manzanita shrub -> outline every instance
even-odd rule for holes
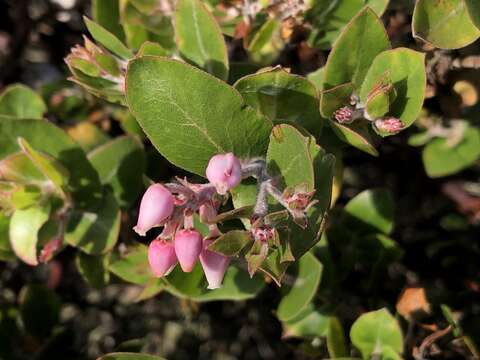
[[[381,16],[389,7],[389,0],[345,0],[331,1],[93,0],[91,17],[83,18],[88,32],[65,59],[72,82],[79,86],[53,84],[38,93],[23,85],[10,85],[0,95],[0,260],[21,261],[32,267],[47,263],[68,247],[76,248],[76,267],[91,287],[106,287],[112,275],[143,288],[138,300],[148,299],[163,291],[189,301],[243,300],[255,297],[267,284],[276,283],[281,296],[275,312],[287,336],[322,340],[318,354],[332,358],[398,359],[405,355],[403,323],[386,307],[378,306],[347,322],[336,316],[335,303],[325,301],[356,266],[367,266],[365,286],[368,291],[389,267],[401,258],[404,252],[391,236],[394,228],[394,200],[391,192],[384,188],[367,189],[354,197],[341,209],[329,212],[341,192],[343,173],[342,157],[345,153],[361,151],[375,157],[379,155],[378,145],[414,125],[418,130],[409,132],[409,145],[422,146],[425,171],[432,178],[454,174],[475,164],[480,156],[480,129],[460,114],[449,117],[422,109],[425,97],[434,98],[441,69],[435,70],[438,49],[457,49],[468,45],[480,37],[480,7],[475,0],[417,0],[413,13],[411,39],[392,44]],[[21,311],[25,332],[41,340],[50,337],[58,321],[59,301],[55,294],[38,285],[25,289]],[[326,55],[323,66],[309,71],[276,65],[287,48],[300,45]],[[88,120],[92,105],[117,121],[123,135],[115,136]],[[446,304],[442,309],[456,336],[474,356],[479,355],[474,341],[463,331]],[[46,309],[45,327],[36,328],[29,318],[38,302],[38,309]],[[158,359],[147,354],[111,353],[100,359]],[[454,90],[468,103],[472,85],[463,78]],[[466,59],[452,56],[448,68],[469,67]],[[53,123],[53,119],[75,119],[75,126]],[[162,172],[167,166],[176,173],[167,179]],[[410,322],[410,315],[397,307],[398,312]],[[350,326],[349,342],[345,336],[344,325]],[[421,347],[416,356],[423,359],[426,349]]]

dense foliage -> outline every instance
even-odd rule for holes
[[[480,342],[478,239],[480,216],[479,160],[480,156],[479,92],[480,8],[476,0],[420,0],[416,1],[352,0],[217,1],[213,0],[93,0],[83,17],[86,35],[65,54],[64,79],[44,81],[35,89],[19,83],[6,85],[0,96],[0,283],[6,294],[0,294],[0,359],[62,358],[67,352],[70,359],[135,360],[169,358],[234,358],[308,358],[377,359],[478,358]],[[219,323],[226,349],[183,348],[176,339],[168,351],[152,345],[149,313],[163,304],[170,311],[155,318],[165,329],[172,314],[188,324],[209,313],[212,330]],[[83,293],[95,294],[113,321],[136,321],[139,333],[127,329],[98,350],[91,350],[91,334],[81,326]],[[234,306],[239,306],[236,317],[255,313],[259,336],[269,346],[250,352],[250,342],[229,337],[229,319],[217,309]],[[26,11],[32,17],[38,4],[10,5],[10,13]],[[59,14],[80,14],[59,1],[53,1]],[[116,305],[111,291],[131,293]],[[50,26],[40,17],[35,20],[40,30]],[[0,79],[11,83],[12,73]],[[136,317],[124,315],[135,308]],[[205,343],[216,343],[212,334]]]

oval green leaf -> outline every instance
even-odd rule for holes
[[[280,302],[277,311],[277,315],[280,321],[287,321],[296,317],[312,300],[318,289],[320,282],[323,267],[313,254],[307,252],[295,265],[292,272],[287,272],[292,274],[291,277],[293,284],[286,286],[287,291]]]
[[[364,359],[369,359],[373,356],[379,356],[386,359],[401,359],[400,355],[403,351],[403,336],[399,325],[397,321],[386,308],[366,313],[362,315],[356,320],[351,329],[350,334],[352,342],[360,351]]]
[[[116,36],[107,30],[102,26],[87,18],[88,17],[83,17],[85,23],[90,33],[95,40],[113,53],[122,58],[126,60],[133,58],[134,55],[131,50],[126,47]]]
[[[429,43],[436,47],[446,49],[456,49],[466,46],[470,44],[480,37],[480,30],[473,23],[464,0],[418,0],[415,7],[413,16],[412,27],[413,36]],[[478,19],[479,15],[475,18]]]
[[[34,91],[25,85],[19,84],[14,84],[5,89],[0,96],[0,114],[20,119],[41,119],[47,110],[47,107],[41,97]]]
[[[376,57],[371,66],[362,85],[360,95],[362,101],[366,101],[367,97],[369,93],[383,76],[387,71],[396,92],[396,98],[390,105],[390,109],[387,115],[395,117],[401,120],[405,127],[409,126],[415,121],[421,110],[423,105],[426,83],[425,58],[425,54],[406,48],[396,48],[396,49],[385,51]]]
[[[223,80],[228,79],[228,67],[229,69],[227,49],[224,38],[220,28],[213,16],[199,0],[178,0],[175,13],[175,22],[176,40],[180,55],[190,63],[199,67]]]
[[[384,50],[390,49],[390,44],[383,24],[375,13],[368,6],[356,15],[345,28],[335,43],[333,48],[329,56],[325,67],[324,82],[324,90],[327,90],[338,85],[352,82],[356,88],[360,88],[367,71],[375,57]]]
[[[157,150],[174,164],[189,171],[202,175],[210,158],[214,155],[220,153],[232,152],[240,158],[248,158],[265,155],[271,127],[271,123],[266,119],[256,114],[252,108],[246,106],[240,94],[233,88],[208,74],[182,62],[164,58],[147,56],[131,61],[127,72],[127,101],[130,109]]]

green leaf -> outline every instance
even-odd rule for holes
[[[447,49],[456,49],[466,46],[470,44],[480,37],[480,31],[473,23],[466,6],[465,0],[418,0],[416,4],[413,16],[412,26],[413,36],[429,43],[436,47]]]
[[[10,242],[13,250],[20,259],[26,263],[33,266],[38,265],[37,253],[38,235],[39,230],[48,220],[50,213],[50,209],[49,205],[44,207],[28,207],[30,208],[16,210],[13,214],[10,221],[9,234]]]
[[[379,53],[390,48],[390,44],[383,24],[374,12],[367,7],[354,17],[341,33],[329,55],[325,68],[324,81],[324,91],[345,83],[352,82],[356,88],[359,88],[372,62]]]
[[[101,198],[101,188],[99,179],[97,173],[86,158],[85,154],[82,150],[64,131],[50,123],[42,120],[24,120],[20,121],[6,118],[0,118],[0,158],[4,158],[21,150],[16,139],[22,136],[33,148],[54,158],[58,161],[69,171],[70,175],[69,187],[72,191],[74,200],[77,207],[83,208],[95,206]]]
[[[118,352],[116,353],[112,353],[104,355],[97,359],[98,360],[164,360],[164,358],[146,354],[136,353]]]
[[[40,171],[43,174],[54,184],[61,193],[65,190],[68,182],[69,177],[69,173],[67,169],[60,163],[53,158],[47,155],[37,152],[25,139],[20,137],[18,139],[18,143],[20,147],[25,154]]]
[[[108,270],[109,254],[105,255],[94,256],[88,255],[82,252],[78,252],[75,263],[79,272],[89,285],[95,288],[100,289],[104,287],[108,284],[110,278],[110,274]]]
[[[316,88],[319,92],[323,90],[323,85],[324,77],[325,67],[321,67],[315,71],[308,74],[307,77],[308,80],[315,85]]]
[[[387,71],[396,92],[396,97],[390,106],[388,114],[401,120],[405,127],[410,126],[417,118],[422,108],[426,85],[425,54],[406,48],[395,48],[397,49],[385,51],[376,57],[371,65],[361,89],[360,95],[361,101],[366,101],[368,95],[382,77]]]
[[[292,336],[305,338],[323,337],[327,336],[331,317],[318,311],[312,303],[306,307],[293,319],[283,322],[284,334],[285,337],[292,337]]]
[[[355,122],[349,125],[339,123],[335,121],[330,121],[330,125],[332,129],[339,138],[343,141],[353,146],[358,149],[367,153],[374,156],[378,156],[379,154],[373,144],[372,133],[371,127],[365,122]]]
[[[154,275],[151,273],[148,261],[148,251],[147,246],[140,244],[136,244],[136,246],[130,247],[127,253],[121,256],[116,253],[112,254],[112,258],[108,267],[111,272],[118,277],[128,282],[139,285],[147,285]]]
[[[4,213],[0,212],[0,252],[8,253],[12,253],[12,250],[9,238],[9,230],[10,218],[7,217]]]
[[[261,276],[255,276],[251,279],[246,271],[230,266],[225,275],[221,289],[208,290],[205,278],[199,262],[192,273],[184,273],[178,265],[171,274],[166,279],[168,284],[166,290],[178,297],[185,298],[198,302],[226,300],[232,300],[237,301],[246,300],[255,297],[265,284]]]
[[[350,334],[352,342],[360,351],[364,359],[369,359],[373,356],[379,356],[385,359],[401,359],[399,354],[403,352],[403,338],[401,330],[397,321],[389,312],[386,308],[366,313],[362,315],[356,320],[351,329]]]
[[[72,246],[77,247],[88,255],[98,255],[106,253],[114,247],[118,239],[120,228],[120,211],[117,203],[114,197],[109,191],[105,193],[101,206],[95,212],[91,211],[82,212],[77,210],[73,212],[67,227],[65,234],[65,241]]]
[[[249,231],[236,230],[232,230],[221,236],[209,245],[208,249],[215,252],[223,254],[227,256],[235,256],[239,254],[247,245],[253,241],[252,237]]]
[[[176,41],[181,56],[191,63],[201,68],[223,80],[228,79],[228,56],[225,41],[220,28],[213,16],[199,0],[178,0],[176,5],[175,18]]]
[[[338,0],[334,1],[328,0],[315,0],[312,7],[307,13],[307,18],[312,24],[313,29],[309,37],[308,41],[311,46],[323,49],[329,49],[338,37],[340,33],[345,26],[352,18],[356,14],[361,11],[365,5],[369,6],[379,17],[383,14],[388,4],[389,0]]]
[[[470,126],[464,131],[464,136],[460,143],[452,147],[447,139],[443,138],[436,138],[429,142],[424,149],[422,155],[423,163],[428,176],[435,178],[454,174],[473,165],[480,157],[480,129]]]
[[[55,292],[41,285],[28,285],[21,289],[20,298],[21,299],[20,310],[21,318],[27,332],[39,339],[46,339],[51,335],[54,327],[59,322],[61,303]]]
[[[391,191],[384,189],[364,190],[347,203],[344,209],[345,214],[342,220],[343,226],[351,231],[362,233],[370,233],[381,232],[385,234],[389,234],[393,231],[394,203]]]
[[[324,219],[325,214],[330,205],[331,190],[335,159],[331,154],[327,154],[316,145],[314,137],[305,137],[296,129],[289,125],[277,125],[272,132],[267,158],[270,175],[275,176],[280,175],[280,185],[287,187],[294,187],[302,184],[306,186],[307,191],[316,190],[313,200],[319,201],[316,205],[312,206],[307,215],[307,227],[303,230],[291,220],[289,225],[292,230],[290,234],[290,243],[294,257],[299,258],[315,244],[320,238],[320,227]]]
[[[334,115],[335,111],[346,105],[350,103],[351,96],[354,91],[354,87],[352,83],[346,83],[344,84],[338,85],[327,90],[321,92],[320,111],[323,117],[330,118]]]
[[[165,49],[159,44],[154,42],[147,41],[142,44],[142,45],[137,54],[138,57],[149,55],[154,56],[168,56],[169,52]]]
[[[327,346],[329,354],[332,359],[347,358],[349,354],[346,344],[344,331],[341,322],[335,317],[331,317],[329,323],[327,335]]]
[[[85,23],[90,33],[95,40],[113,53],[126,60],[133,58],[134,54],[113,34],[100,25],[91,20],[84,16]]]
[[[295,265],[293,271],[289,272],[290,276],[286,275],[287,279],[290,279],[290,284],[287,283],[286,292],[279,304],[277,311],[277,315],[280,321],[287,321],[296,317],[311,302],[317,291],[320,283],[323,266],[316,258],[313,254],[307,252]]]
[[[15,84],[7,87],[0,96],[0,114],[20,119],[24,119],[28,118],[35,119],[41,119],[47,110],[47,108],[42,98],[34,91],[25,85],[19,84]]]
[[[143,175],[145,171],[146,163],[145,155],[142,143],[130,136],[122,136],[114,139],[95,149],[88,154],[88,158],[98,173],[101,181],[103,185],[110,185],[120,207],[127,208],[131,206],[138,197],[143,187]]]
[[[0,179],[20,184],[34,184],[40,186],[42,186],[48,183],[48,179],[33,163],[27,156],[25,153],[19,152],[8,156],[0,160]]]
[[[127,99],[130,109],[156,148],[172,163],[189,171],[203,175],[208,162],[214,154],[232,152],[240,158],[249,158],[265,154],[271,127],[271,123],[266,119],[256,115],[254,110],[246,106],[241,96],[235,89],[213,77],[193,67],[175,60],[147,56],[130,61],[127,73]]]
[[[275,31],[279,28],[281,24],[278,20],[274,18],[270,18],[254,33],[253,37],[250,41],[248,45],[248,51],[251,53],[256,53],[261,51],[271,40]]]
[[[281,175],[281,187],[294,187],[303,184],[307,185],[307,191],[312,191],[314,188],[314,170],[310,153],[310,142],[315,142],[314,138],[308,138],[302,135],[299,130],[290,125],[276,125],[272,131],[267,156],[268,168],[271,175]]]
[[[96,22],[114,35],[121,40],[124,40],[125,36],[122,26],[120,24],[119,4],[119,0],[92,0],[92,11],[93,17]]]
[[[281,67],[274,67],[265,69],[251,75],[246,76],[237,81],[234,86],[245,99],[246,103],[271,120],[275,122],[293,122],[305,128],[313,134],[319,133],[323,123],[320,118],[318,108],[319,104],[317,96],[317,91],[314,85],[304,77],[297,75],[291,74]]]
[[[472,21],[475,25],[476,27],[480,29],[480,3],[476,0],[465,0],[465,3],[469,14]]]

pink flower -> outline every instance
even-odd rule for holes
[[[177,258],[174,247],[171,243],[162,239],[156,239],[151,242],[148,251],[148,258],[151,270],[153,274],[157,277],[161,277],[167,275],[174,268],[177,263]]]
[[[206,176],[210,182],[214,185],[218,193],[224,195],[229,190],[240,184],[242,178],[240,161],[235,157],[233,153],[228,153],[226,154],[221,154],[213,156],[210,160],[206,170]]]
[[[139,215],[137,225],[133,228],[140,236],[145,236],[146,232],[152,228],[159,225],[173,213],[174,207],[174,197],[162,184],[153,184],[146,191],[141,201]]]
[[[202,238],[199,232],[193,229],[184,229],[176,233],[174,242],[175,252],[181,267],[184,272],[191,272],[195,265],[196,261],[197,261],[202,250]]]
[[[211,251],[207,249],[208,245],[213,241],[211,240],[205,240],[204,243],[204,248],[200,255],[200,261],[207,279],[208,285],[208,289],[216,289],[221,287],[224,276],[230,262],[230,258],[222,254]]]
[[[402,130],[404,127],[403,123],[398,119],[396,118],[391,117],[389,118],[379,119],[375,120],[374,124],[377,129],[388,133],[396,133]]]

